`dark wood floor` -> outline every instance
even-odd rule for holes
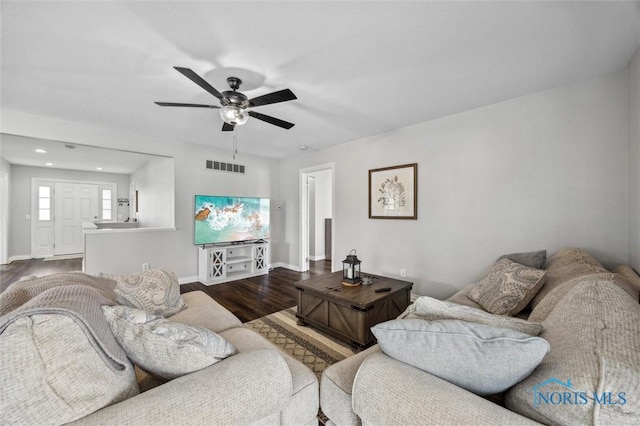
[[[57,260],[46,261],[43,259],[34,259],[14,261],[7,265],[0,265],[0,292],[5,290],[8,285],[18,280],[22,277],[34,275],[37,276],[43,276],[55,273],[77,271],[82,271],[82,258]]]
[[[308,272],[302,273],[283,268],[275,268],[266,275],[214,285],[206,286],[198,282],[181,285],[181,293],[200,290],[206,293],[228,309],[243,322],[249,321],[296,305],[297,301],[297,293],[294,286],[295,281],[330,273],[331,261],[312,261]],[[0,266],[0,291],[4,291],[8,285],[18,280],[22,277],[31,275],[42,276],[58,272],[79,271],[82,267],[82,259],[74,259],[45,261],[41,259],[29,259],[31,260],[16,261]]]
[[[243,323],[293,306],[297,304],[297,292],[294,286],[296,281],[330,273],[331,261],[310,261],[310,271],[302,273],[283,268],[275,268],[266,275],[219,284],[207,286],[200,283],[182,284],[181,293],[198,290],[202,290],[238,317]]]

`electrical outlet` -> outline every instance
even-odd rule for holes
[[[151,268],[150,267],[149,263],[143,263],[142,265],[142,269],[143,271],[147,271]]]
[[[400,271],[400,276],[404,278],[405,278],[407,274],[406,273],[406,268],[401,268]]]

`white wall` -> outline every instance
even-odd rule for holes
[[[184,282],[197,275],[197,250],[193,245],[193,195],[198,194],[222,194],[271,197],[272,263],[300,265],[299,170],[333,162],[335,186],[334,246],[337,258],[356,248],[365,271],[397,276],[401,267],[406,268],[416,293],[445,298],[464,285],[481,277],[499,254],[545,248],[552,254],[563,246],[582,246],[607,264],[625,263],[638,257],[637,242],[631,241],[638,232],[638,216],[634,201],[639,199],[637,181],[638,157],[637,119],[627,117],[637,111],[637,53],[630,70],[484,107],[277,162],[241,154],[236,162],[248,165],[246,176],[204,170],[204,158],[231,161],[229,153],[178,141],[168,141],[4,110],[2,132],[146,152],[175,157],[175,231],[156,231],[92,234],[87,237],[87,272],[127,273],[139,270],[145,261],[153,267],[171,267]],[[367,170],[411,162],[419,163],[419,193],[418,220],[371,220],[367,218]]]
[[[628,93],[629,141],[628,169],[629,173],[629,207],[628,211],[629,223],[629,263],[638,271],[640,271],[640,47],[632,59],[628,68],[628,83],[629,89]]]
[[[39,178],[74,181],[109,182],[117,183],[117,198],[128,198],[129,175],[94,172],[47,168],[15,165],[11,165],[10,202],[10,224],[8,248],[9,257],[25,258],[31,256],[31,220],[26,217],[31,214],[31,178]],[[118,206],[116,214],[127,216],[128,211],[126,206]]]
[[[280,178],[278,161],[243,155],[241,150],[235,161],[231,159],[230,150],[216,150],[204,146],[177,141],[146,137],[142,135],[30,114],[4,109],[1,113],[3,118],[0,131],[13,134],[140,152],[172,157],[175,163],[175,230],[143,230],[87,234],[85,250],[85,271],[92,274],[100,272],[121,273],[138,272],[143,263],[149,263],[152,268],[167,267],[173,269],[183,283],[197,277],[197,248],[193,245],[194,199],[195,194],[219,194],[252,196],[272,198],[272,206],[279,204],[284,207],[282,212],[271,211],[271,242],[276,246],[282,246],[283,225],[287,216],[287,208],[279,195]],[[213,159],[246,165],[247,171],[245,175],[212,171],[205,169],[205,159]],[[229,137],[222,132],[215,132],[212,137]]]
[[[9,256],[8,249],[8,243],[9,223],[10,219],[9,214],[9,205],[11,174],[11,165],[5,159],[0,159],[0,264],[7,264]]]
[[[132,174],[131,181],[138,192],[138,218],[140,227],[174,227],[175,221],[174,196],[175,192],[175,181],[174,158],[156,157],[150,159],[145,164]],[[135,203],[135,199],[131,201]]]
[[[270,160],[239,154],[234,163],[245,164],[247,173],[243,175],[238,174],[212,171],[205,168],[205,159],[212,159],[232,162],[229,153],[212,149],[199,145],[183,143],[176,143],[174,152],[175,168],[175,230],[140,230],[109,233],[87,233],[86,238],[86,252],[85,269],[88,274],[95,274],[100,272],[127,273],[140,271],[143,263],[149,263],[151,268],[170,268],[176,273],[181,282],[197,281],[197,269],[198,252],[193,243],[194,235],[194,198],[196,194],[209,195],[232,195],[271,198],[271,229],[272,241],[278,242],[281,228],[278,216],[274,210],[279,196],[278,190],[279,184],[278,161]]]
[[[507,101],[281,161],[282,194],[291,211],[298,208],[297,174],[300,169],[330,162],[335,162],[334,248],[337,257],[356,247],[365,272],[398,276],[400,268],[406,268],[415,293],[445,298],[469,282],[478,281],[499,255],[511,252],[547,249],[551,255],[563,246],[580,246],[606,263],[626,263],[628,259],[627,208],[627,94],[626,75],[625,71],[592,80]],[[368,220],[368,169],[418,162],[418,220]],[[298,241],[298,220],[291,216],[286,224],[287,248],[278,254],[286,264],[300,264]]]

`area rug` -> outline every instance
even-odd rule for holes
[[[297,325],[296,306],[257,319],[246,323],[245,326],[260,334],[283,351],[300,361],[312,370],[317,376],[319,382],[324,368],[356,353],[353,347],[329,336],[308,326]]]

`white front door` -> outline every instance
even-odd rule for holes
[[[60,255],[84,253],[83,222],[92,222],[98,219],[98,184],[68,183],[55,182],[55,242],[54,255]]]

